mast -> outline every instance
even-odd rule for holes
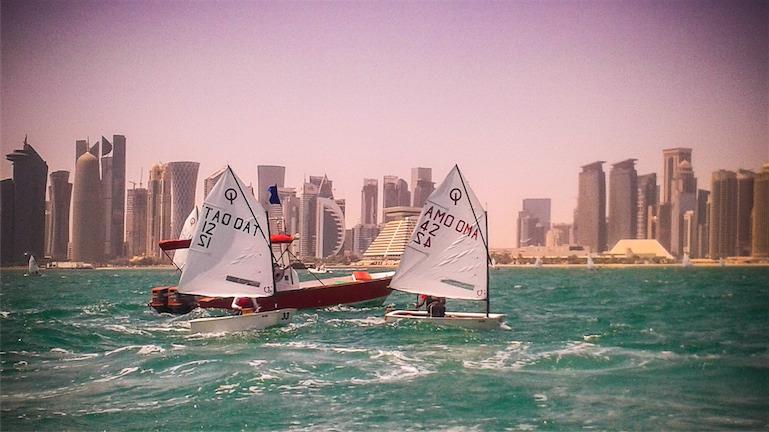
[[[272,266],[271,271],[272,278],[273,284],[273,296],[277,295],[277,283],[275,277],[275,267],[279,266],[275,257],[272,252],[272,244],[268,240],[268,248],[270,252]],[[268,220],[267,227],[267,238],[271,239],[271,236],[269,224],[269,213],[265,208],[265,214],[267,222]]]
[[[490,285],[489,268],[488,261],[486,264],[486,314],[487,318],[489,317],[490,307]],[[485,222],[486,232],[488,237],[488,216],[487,211],[484,211]],[[489,246],[486,242],[487,261],[490,259]]]

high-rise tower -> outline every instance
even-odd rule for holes
[[[398,193],[397,189],[398,183],[398,176],[387,175],[383,177],[383,209],[398,206]]]
[[[338,201],[328,198],[319,197],[317,200],[316,225],[317,229],[315,257],[320,258],[325,258],[336,255],[341,251],[344,243],[346,233],[345,226],[345,218],[343,210],[340,206]]]
[[[757,257],[769,257],[769,162],[763,165],[763,169],[754,177],[753,193],[752,232],[752,256]]]
[[[692,158],[691,160],[692,148],[671,148],[663,150],[663,159],[664,163],[663,168],[663,182],[661,186],[662,192],[661,203],[670,203],[672,199],[674,178],[676,177],[676,173],[682,161],[687,161],[691,164]]]
[[[164,183],[170,182],[170,229],[169,238],[174,239],[178,238],[181,232],[184,222],[189,214],[195,206],[195,196],[199,163],[187,161],[178,161],[165,163],[165,172]],[[164,184],[164,188],[169,185]]]
[[[575,226],[575,232],[577,243],[589,247],[591,252],[602,252],[606,250],[607,237],[606,218],[606,193],[605,174],[602,168],[604,161],[598,161],[581,167],[582,171],[579,175],[579,190]]]
[[[70,207],[72,194],[73,184],[69,182],[69,171],[54,171],[50,176],[51,225],[50,251],[52,258],[56,260],[66,260],[68,257],[69,233],[70,225]]]
[[[366,225],[376,225],[378,220],[378,179],[364,179],[364,182],[361,194],[361,224]]]
[[[134,188],[128,190],[127,197],[126,220],[127,257],[142,256],[147,253],[147,227],[148,191],[144,188]]]
[[[24,263],[27,259],[24,253],[30,253],[39,258],[44,257],[45,247],[45,213],[46,189],[48,170],[47,164],[32,146],[28,144],[25,136],[23,147],[5,156],[13,165],[13,177],[12,182],[8,182],[2,190],[12,199],[3,198],[3,221],[12,220],[11,226],[3,226],[3,243],[10,242],[3,249],[8,254],[2,257],[2,263]],[[11,194],[6,189],[14,189]]]
[[[735,171],[720,170],[713,173],[712,177],[710,201],[709,236],[709,254],[711,259],[716,259],[733,255],[735,251],[737,223],[737,180]]]
[[[102,196],[104,203],[104,214],[105,232],[104,237],[106,258],[113,258],[124,255],[125,205],[126,184],[125,180],[126,160],[126,138],[122,135],[114,135],[111,144],[105,137],[101,136],[101,168]]]
[[[104,208],[101,194],[102,188],[99,172],[99,160],[90,152],[85,152],[78,158],[76,166],[72,200],[72,227],[71,236],[72,250],[71,257],[72,261],[100,262],[104,261],[104,216]]]
[[[672,186],[670,230],[670,247],[669,252],[676,256],[682,256],[685,254],[693,254],[689,247],[684,244],[691,246],[692,243],[697,243],[691,238],[695,233],[692,231],[697,222],[692,217],[691,224],[684,219],[687,212],[692,212],[693,215],[697,207],[697,182],[695,178],[690,160],[682,160],[675,171]]]
[[[637,226],[638,184],[635,166],[636,159],[629,159],[613,164],[610,173],[609,210],[608,227],[608,247],[613,247],[620,239],[634,239],[637,233]]]
[[[735,255],[740,256],[750,256],[752,244],[752,222],[751,217],[754,198],[754,185],[755,173],[748,170],[740,169],[737,173],[737,201],[736,205],[737,235],[735,249]]]
[[[432,182],[432,168],[417,167],[412,169],[411,173],[412,179],[411,185],[413,192],[412,196],[413,200],[413,207],[423,207],[427,199],[432,193],[434,190],[434,182]]]
[[[517,225],[517,243],[518,247],[533,246],[545,246],[546,234],[550,226],[551,202],[550,198],[528,198],[523,200],[522,205],[522,211],[519,211]]]
[[[649,229],[652,222],[650,219],[650,213],[653,214],[653,210],[657,203],[657,194],[656,173],[649,174],[638,176],[637,183],[636,227],[637,227],[636,238],[639,239],[654,238]]]

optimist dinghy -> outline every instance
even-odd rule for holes
[[[476,196],[461,174],[457,165],[430,196],[422,210],[417,226],[405,250],[398,268],[389,287],[400,291],[437,297],[482,301],[486,301],[486,313],[460,312],[446,312],[444,316],[431,316],[425,311],[396,310],[385,313],[385,321],[410,320],[438,325],[477,329],[501,328],[506,315],[489,313],[489,267],[490,261],[488,243],[487,215]]]
[[[243,183],[228,165],[227,170],[206,198],[195,223],[189,224],[194,226],[189,249],[184,262],[178,288],[179,293],[205,296],[258,298],[274,296],[275,284],[269,229],[266,211],[251,193],[244,193]],[[190,321],[191,330],[196,333],[213,333],[263,329],[269,327],[288,323],[296,309],[280,309],[266,312],[245,313],[241,315],[194,319]]]

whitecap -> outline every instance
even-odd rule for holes
[[[97,382],[106,382],[114,380],[125,376],[137,371],[140,368],[136,367],[132,367],[128,368],[125,368],[120,371],[117,375],[109,376],[96,380],[94,381]]]
[[[120,333],[127,334],[138,335],[142,335],[147,334],[144,330],[129,328],[122,325],[113,324],[111,325],[107,325],[103,326],[104,329]]]
[[[49,351],[55,353],[67,354],[71,354],[71,352],[65,349],[61,348],[53,348]]]
[[[165,352],[165,349],[156,345],[146,345],[139,349],[140,350],[136,353],[140,355],[145,355]]]
[[[6,311],[0,311],[0,317],[3,318],[8,318],[10,316],[10,312]]]
[[[236,382],[236,384],[221,385],[215,390],[215,394],[219,395],[220,394],[230,394],[236,391],[240,384]]]

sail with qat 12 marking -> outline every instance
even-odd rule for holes
[[[242,182],[229,167],[206,198],[200,210],[186,261],[179,284],[179,292],[189,294],[223,297],[263,297],[270,296],[275,292],[272,271],[272,257],[268,239],[267,217],[265,211],[252,194],[246,192]]]
[[[389,287],[402,291],[420,294],[458,299],[481,300],[486,299],[488,282],[487,276],[488,254],[486,243],[487,236],[485,211],[456,165],[444,180],[430,196],[423,208],[415,230],[404,252],[398,269]]]
[[[179,238],[183,240],[191,239],[194,234],[195,227],[199,216],[199,210],[197,206],[195,206],[186,219],[182,228]],[[183,248],[182,249],[178,249],[174,252],[173,261],[176,266],[181,270],[183,270],[186,262],[188,250]]]

